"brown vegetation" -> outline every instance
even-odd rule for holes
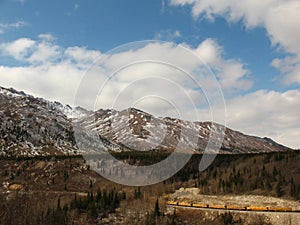
[[[232,194],[258,194],[272,196],[277,196],[290,199],[299,199],[300,189],[299,163],[300,155],[297,151],[286,153],[276,153],[249,155],[219,155],[212,165],[203,173],[199,173],[198,166],[201,155],[194,156],[186,166],[174,176],[166,181],[155,185],[144,187],[130,187],[117,184],[108,181],[89,169],[82,157],[65,157],[10,158],[2,159],[0,165],[0,192],[0,224],[28,224],[32,225],[40,224],[154,224],[229,224],[231,216],[222,214],[211,217],[201,214],[198,209],[192,216],[187,212],[178,212],[170,214],[166,214],[163,196],[173,192],[181,187],[198,187],[201,194],[213,194],[217,195]],[[102,197],[104,192],[108,195],[113,192],[114,199],[119,201],[118,205],[109,203],[104,200],[95,201],[100,190]],[[120,155],[120,159],[143,164],[142,154],[128,156]],[[233,216],[234,224],[245,224],[246,219]],[[151,159],[157,160],[159,156],[145,158],[145,164],[151,163]],[[261,217],[256,224],[268,224]],[[52,221],[49,215],[54,218],[62,223]]]

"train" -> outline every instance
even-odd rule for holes
[[[300,212],[299,210],[293,210],[292,208],[288,207],[275,207],[255,206],[245,206],[225,205],[218,205],[199,203],[193,203],[181,202],[171,201],[167,201],[166,204],[169,205],[177,206],[190,207],[198,208],[217,209],[227,210],[246,211],[258,211],[277,212]]]

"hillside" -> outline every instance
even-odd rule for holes
[[[119,111],[109,109],[107,110],[100,109],[95,112],[89,111],[80,107],[73,108],[69,106],[65,106],[58,102],[53,102],[26,94],[24,92],[0,87],[0,155],[11,156],[26,155],[30,156],[39,155],[53,155],[82,154],[76,143],[76,139],[74,135],[74,124],[80,124],[83,128],[96,131],[105,146],[111,150],[119,151],[124,150],[140,150],[145,151],[149,150],[172,151],[177,147],[180,141],[180,147],[184,150],[192,150],[200,154],[205,148],[211,135],[212,130],[222,130],[224,126],[207,122],[195,122],[166,117],[166,118],[157,117],[137,109],[131,108]],[[250,153],[269,152],[286,151],[290,149],[275,142],[268,138],[263,138],[246,135],[228,128],[224,128],[225,132],[221,153],[231,154],[240,153]],[[190,141],[194,139],[198,141]]]

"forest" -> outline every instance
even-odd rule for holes
[[[189,220],[183,214],[177,213],[170,215],[166,213],[165,201],[168,195],[182,187],[194,187],[199,188],[200,193],[206,195],[256,195],[271,196],[296,200],[300,200],[300,172],[299,167],[300,151],[288,152],[232,155],[218,155],[210,167],[203,172],[199,172],[198,167],[202,155],[193,155],[189,162],[177,174],[162,182],[154,185],[141,187],[131,187],[113,183],[105,179],[90,169],[83,158],[79,156],[35,157],[1,158],[0,171],[0,180],[3,185],[0,196],[0,224],[22,224],[26,225],[45,224],[60,224],[64,225],[71,224],[108,224],[112,221],[116,224],[184,224],[183,220]],[[114,153],[115,157],[130,164],[141,165],[149,165],[166,158],[168,154],[157,152],[124,152]],[[215,224],[228,224],[232,215],[224,214],[215,219]]]

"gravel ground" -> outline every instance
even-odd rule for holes
[[[171,200],[176,201],[182,201],[190,203],[200,203],[220,205],[252,206],[261,206],[286,207],[290,207],[294,210],[300,210],[300,202],[272,197],[265,196],[251,195],[242,195],[238,196],[230,195],[215,196],[203,195],[199,194],[199,188],[181,188],[174,193],[170,195]],[[263,216],[265,221],[275,225],[300,225],[300,213],[287,213],[265,212],[246,212],[248,211],[235,212],[231,211],[232,215],[240,216],[246,219],[246,221],[251,220],[256,217]],[[206,214],[210,214],[226,212],[223,210],[214,210],[212,211],[206,211]],[[193,209],[196,210],[202,210],[200,209]]]
[[[199,194],[199,188],[181,188],[178,190],[176,192],[170,195],[170,198],[175,201],[183,201],[191,203],[200,203],[220,205],[226,205],[249,206],[249,205],[254,206],[287,207],[291,207],[294,210],[300,210],[300,201],[295,201],[278,198],[265,196],[251,195],[238,195],[240,196],[232,195],[222,195],[218,196],[212,195],[203,195]]]

